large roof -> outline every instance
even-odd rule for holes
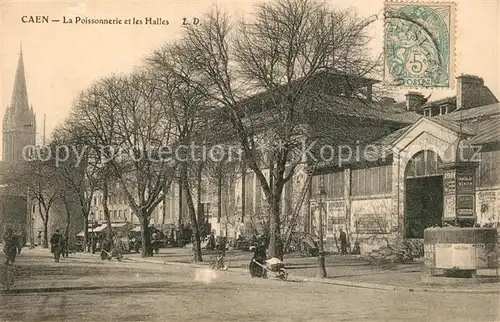
[[[444,120],[454,122],[463,126],[474,130],[475,134],[471,139],[471,143],[476,144],[496,143],[500,142],[500,103],[492,104],[465,110],[459,110],[448,114],[433,118],[437,120]]]
[[[470,142],[472,144],[490,145],[494,148],[500,148],[500,102],[495,104],[487,105],[475,108],[460,110],[444,115],[426,118],[457,133],[462,133],[466,135],[472,136]],[[369,143],[373,148],[357,163],[361,164],[370,160],[380,160],[391,156],[393,143],[407,131],[412,126],[405,126],[391,133]],[[318,164],[318,170],[336,167],[338,164],[337,159],[332,162],[323,162]],[[361,145],[362,150],[367,145]],[[408,118],[413,119],[413,115]]]
[[[436,116],[436,118],[440,118],[452,120],[457,121],[473,121],[477,119],[487,117],[491,117],[496,115],[500,115],[500,103],[490,104],[470,109],[458,110],[444,115]]]
[[[312,135],[331,145],[347,143],[351,144],[359,140],[363,142],[378,139],[406,125],[413,123],[421,117],[418,113],[409,111],[394,104],[381,104],[365,98],[362,92],[364,86],[370,86],[379,81],[359,77],[351,79],[344,75],[337,75],[329,73],[321,73],[317,76],[312,78],[303,92],[301,102],[296,106],[300,106],[294,113],[293,123],[307,126],[310,130]],[[273,95],[269,93],[260,93],[241,101],[243,109],[246,113],[246,122],[252,124],[251,129],[256,133],[263,133],[268,129],[280,126],[285,120],[284,110],[279,108],[285,103],[282,95]],[[215,123],[202,136],[207,143],[227,143],[238,140],[238,136],[228,117],[219,109],[213,109],[210,113],[214,114]],[[355,89],[354,92],[344,91],[346,85],[351,89]],[[362,94],[358,97],[356,93]]]
[[[294,124],[301,124],[310,129],[311,137],[332,145],[353,144],[357,141],[365,142],[378,139],[400,128],[413,123],[423,116],[421,115],[391,106],[386,107],[373,102],[354,97],[334,96],[317,93],[312,101],[308,102],[307,107],[295,114]],[[247,120],[252,123],[252,131],[263,133],[274,126],[278,127],[285,120],[279,109],[270,109],[250,115]],[[203,136],[207,142],[225,143],[239,139],[229,119],[221,115],[217,120],[215,125]]]

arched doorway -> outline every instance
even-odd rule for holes
[[[425,228],[442,225],[443,205],[443,172],[440,166],[442,161],[437,154],[430,150],[424,150],[415,154],[408,163],[405,172],[405,238],[423,238],[423,233]]]

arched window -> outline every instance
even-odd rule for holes
[[[434,151],[428,150],[424,150],[415,154],[408,163],[406,168],[405,177],[406,179],[413,178],[442,175],[443,171],[440,167],[441,163],[442,163],[440,158]]]

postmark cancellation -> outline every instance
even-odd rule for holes
[[[449,3],[417,1],[409,2],[396,2],[386,1],[385,5],[384,22],[385,29],[384,40],[384,85],[417,88],[449,88],[453,86],[455,57],[455,3]]]

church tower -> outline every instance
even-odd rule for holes
[[[17,163],[23,159],[22,152],[24,147],[28,145],[35,145],[36,135],[36,120],[32,105],[30,108],[28,100],[26,81],[24,67],[22,48],[21,48],[17,65],[11,101],[11,105],[7,106],[3,121],[3,161],[9,163]]]

